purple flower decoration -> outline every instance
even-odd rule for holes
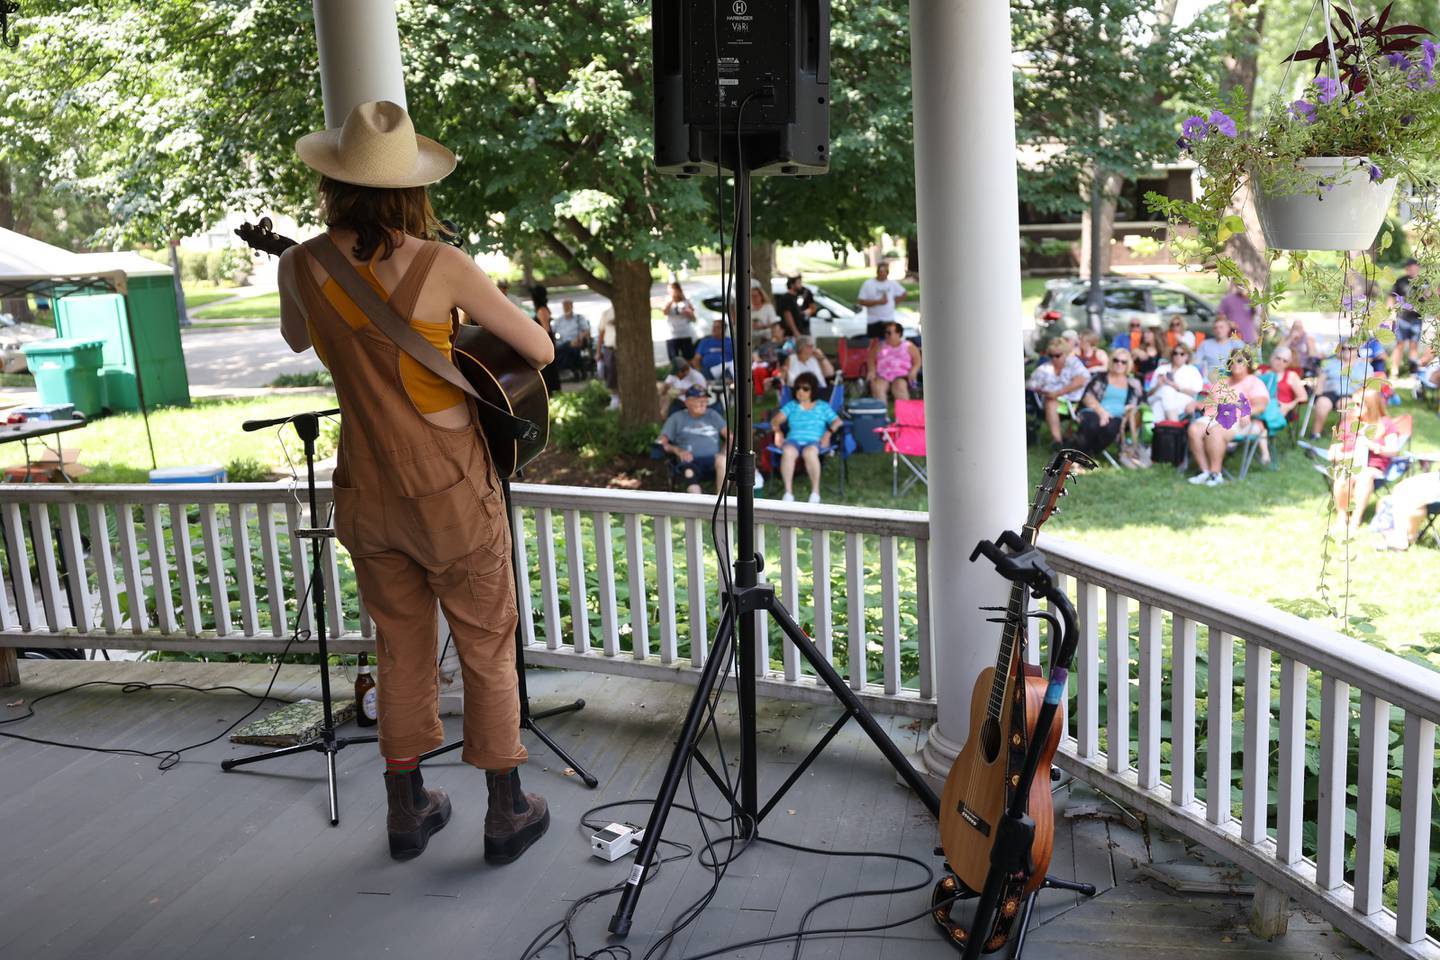
[[[1302,99],[1294,101],[1288,109],[1291,116],[1295,119],[1300,120],[1308,124],[1312,124],[1316,122],[1316,106],[1308,101]]]
[[[1315,79],[1314,83],[1319,91],[1318,100],[1321,105],[1329,104],[1342,95],[1346,89],[1342,83],[1332,78],[1323,76]]]
[[[1370,182],[1380,182],[1383,178],[1383,174],[1380,168],[1373,163],[1368,165],[1368,171]]]
[[[1238,132],[1235,121],[1223,112],[1219,110],[1214,110],[1208,119],[1208,123],[1212,129],[1225,136],[1233,138],[1237,136]]]
[[[1432,40],[1421,40],[1422,55],[1418,67],[1427,84],[1433,86],[1435,82],[1433,73],[1437,57],[1437,52],[1440,52],[1440,47]]]
[[[1240,394],[1238,402],[1239,412],[1240,417],[1249,417],[1252,413],[1252,407],[1248,396],[1244,394]]]
[[[1412,65],[1411,62],[1405,54],[1397,52],[1387,55],[1386,59],[1387,64],[1407,72]]]
[[[1215,419],[1217,424],[1221,427],[1228,430],[1234,426],[1238,418],[1237,406],[1233,403],[1221,403],[1217,405]]]

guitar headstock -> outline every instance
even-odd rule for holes
[[[1056,453],[1044,470],[1028,515],[1024,531],[1026,540],[1033,543],[1040,528],[1055,511],[1058,501],[1064,494],[1066,484],[1077,470],[1095,469],[1096,465],[1093,459],[1081,451],[1072,449],[1062,449]]]
[[[274,232],[272,221],[267,217],[262,217],[256,225],[246,221],[233,232],[252,249],[277,256],[296,244],[294,240]]]

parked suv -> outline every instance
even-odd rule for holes
[[[1183,316],[1189,330],[1210,336],[1217,307],[1183,285],[1153,278],[1110,276],[1102,281],[1105,309],[1102,319],[1103,345],[1107,347],[1116,335],[1128,331],[1129,323],[1135,317],[1165,326],[1174,313]],[[1046,342],[1068,329],[1083,331],[1088,328],[1089,281],[1074,278],[1050,280],[1035,312],[1036,325],[1030,344],[1032,352],[1041,353]]]

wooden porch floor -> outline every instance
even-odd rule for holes
[[[221,740],[162,774],[154,761],[0,740],[0,958],[359,958],[390,956],[515,958],[535,933],[559,917],[578,896],[622,880],[631,861],[607,864],[591,858],[577,819],[591,805],[654,794],[692,688],[675,684],[560,671],[531,671],[532,697],[537,709],[579,696],[589,702],[583,713],[548,720],[546,727],[601,779],[600,788],[589,791],[534,740],[525,785],[549,798],[553,820],[549,835],[514,865],[493,869],[482,864],[483,777],[453,758],[427,764],[427,781],[451,791],[455,818],[420,859],[402,865],[387,858],[380,768],[372,745],[349,748],[340,756],[341,826],[327,826],[323,759],[312,753],[222,774],[217,761],[253,750]],[[1116,809],[1079,784],[1061,789],[1054,874],[1092,881],[1102,892],[1089,902],[1059,891],[1044,893],[1026,956],[1087,960],[1120,956],[1326,958],[1365,955],[1327,925],[1297,912],[1287,936],[1268,943],[1245,931],[1246,895],[1178,893],[1156,876],[1194,878],[1202,861],[1172,836],[1136,832],[1111,817]],[[709,910],[677,939],[668,957],[688,957],[729,943],[791,930],[812,901],[835,893],[900,885],[913,870],[888,861],[825,856],[831,848],[905,852],[935,865],[936,824],[851,723],[763,825],[763,834],[807,846],[814,856],[759,844],[733,864]],[[205,739],[250,707],[240,695],[91,687],[41,703],[36,718],[0,729],[58,740],[155,750]],[[269,668],[245,665],[22,662],[23,685],[0,691],[3,705],[85,680],[134,679],[263,688]],[[773,787],[785,777],[838,711],[790,702],[762,701],[763,777]],[[709,887],[712,875],[693,858],[667,865],[645,891],[628,944],[637,959],[680,909]],[[803,957],[949,959],[956,956],[925,919],[881,934],[808,942]],[[863,926],[920,913],[929,890],[835,904],[815,916],[819,926]],[[583,910],[576,924],[583,953],[601,947],[615,900],[608,898]],[[315,691],[313,668],[286,668],[277,689],[289,698]],[[918,746],[919,726],[902,718],[882,718],[904,750]],[[666,837],[699,844],[694,817],[676,811]],[[724,953],[732,958],[788,957],[786,944]],[[722,712],[733,735],[733,701]],[[628,819],[640,821],[648,809],[636,806]]]

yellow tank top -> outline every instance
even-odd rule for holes
[[[460,390],[431,372],[401,350],[398,360],[400,377],[407,393],[421,414],[430,414],[465,403],[465,396]],[[331,278],[327,277],[321,288],[322,292],[350,327],[357,330],[371,322]],[[410,325],[449,360],[454,358],[450,337],[451,325],[448,319],[437,322],[411,318]],[[373,265],[379,251],[368,263],[357,267],[358,273],[388,302],[389,295],[373,272]],[[310,329],[311,342],[319,358],[328,368],[329,364],[314,330]]]

